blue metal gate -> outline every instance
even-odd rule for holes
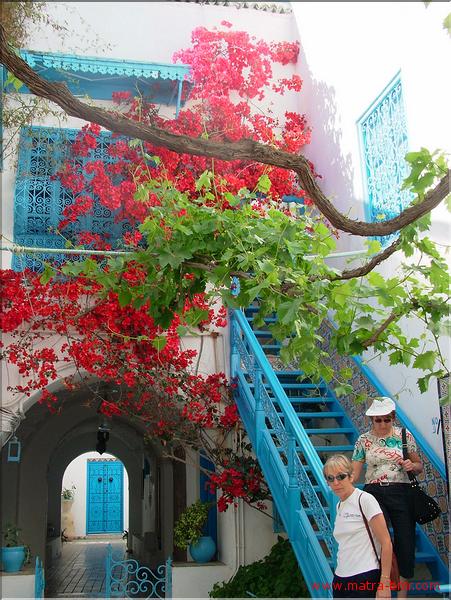
[[[39,556],[36,556],[35,571],[35,599],[39,599],[44,598],[45,580],[44,575],[44,571],[42,561]]]
[[[170,599],[172,596],[172,561],[169,557],[165,563],[160,565],[153,570],[145,566],[140,566],[135,559],[119,560],[113,556],[112,547],[110,543],[107,548],[106,565],[106,598],[133,598],[137,597],[142,598],[162,598]]]
[[[121,533],[123,529],[123,466],[121,462],[116,460],[105,461],[87,460],[87,492],[86,515],[86,534],[101,533]]]

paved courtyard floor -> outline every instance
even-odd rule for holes
[[[46,581],[45,598],[93,598],[105,596],[105,561],[108,543],[112,545],[114,556],[125,556],[125,543],[120,535],[110,536],[91,536],[86,539],[64,543],[61,557],[55,560],[45,574]]]

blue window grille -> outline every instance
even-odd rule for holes
[[[76,196],[62,186],[58,178],[53,177],[67,160],[74,161],[79,168],[89,161],[96,160],[111,163],[116,160],[107,153],[112,140],[111,132],[100,132],[97,148],[91,151],[86,158],[72,158],[71,153],[71,145],[75,140],[78,130],[74,129],[35,127],[26,127],[21,130],[16,181],[14,207],[14,242],[21,246],[56,248],[64,248],[67,239],[76,245],[78,232],[87,231],[100,235],[114,246],[127,230],[129,225],[125,222],[116,223],[114,213],[103,206],[94,198],[94,210],[63,230],[64,238],[56,232],[59,223],[63,217],[63,211],[66,206],[73,204]],[[37,271],[42,270],[44,261],[60,263],[66,261],[68,256],[44,254],[23,255],[14,255],[12,269],[20,271],[27,268]]]
[[[409,169],[404,157],[408,150],[408,141],[406,117],[401,79],[399,73],[357,122],[360,136],[367,202],[367,220],[374,222],[391,219],[395,217],[410,204],[412,197],[410,192],[401,189],[403,181],[408,174]],[[387,242],[391,237],[380,238],[382,242]]]

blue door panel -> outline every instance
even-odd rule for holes
[[[217,545],[217,517],[216,496],[216,492],[212,492],[208,485],[209,477],[204,471],[200,471],[200,500],[204,502],[211,502],[212,504],[208,514],[207,522],[204,527],[203,534],[211,536]],[[209,471],[214,472],[215,468],[214,464],[202,453],[200,455],[200,467]]]
[[[123,531],[123,466],[121,462],[105,461],[98,461],[94,462],[88,462],[87,485],[87,507],[86,530],[87,534],[94,533],[117,533]]]

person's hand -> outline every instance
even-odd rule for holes
[[[380,583],[384,585],[379,585],[376,593],[376,598],[391,598],[391,594],[390,583],[388,579],[382,579]]]
[[[401,462],[402,467],[406,472],[410,472],[415,470],[415,468],[414,464],[410,459],[406,459]]]

